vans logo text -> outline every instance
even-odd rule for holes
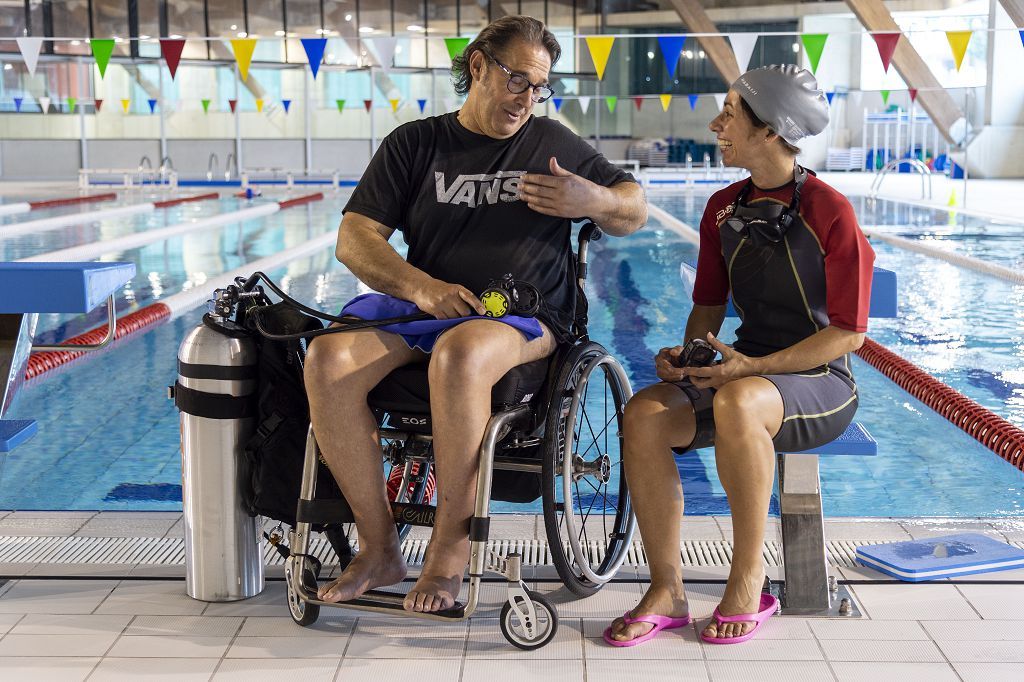
[[[499,201],[510,202],[516,201],[521,178],[527,171],[499,171],[493,174],[484,174],[458,175],[449,187],[446,187],[445,176],[443,172],[435,172],[435,182],[437,202],[455,205],[464,204],[471,209],[484,204],[495,204]]]

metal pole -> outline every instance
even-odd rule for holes
[[[162,165],[164,159],[168,156],[167,149],[167,143],[165,123],[165,108],[163,104],[163,68],[158,66],[158,80],[159,98],[158,102],[159,108],[160,154],[160,165]]]
[[[601,97],[601,83],[599,80],[596,84],[595,111],[596,109],[595,130],[595,148],[599,153],[601,149],[601,134],[600,130],[601,118],[601,109],[600,105]]]
[[[241,104],[239,95],[240,93],[240,71],[236,62],[235,67],[234,92],[236,104],[234,115],[235,123],[235,156],[236,166],[240,178],[244,167],[242,159],[242,146],[240,124],[240,114]]]
[[[310,89],[311,72],[307,69],[303,69],[304,78],[303,87],[303,99],[305,130],[305,163],[307,176],[311,174],[312,166],[312,148],[311,125],[312,119]]]
[[[81,168],[88,168],[88,153],[85,122],[84,109],[80,102],[79,107],[80,137],[80,154]],[[76,72],[77,89],[79,94],[79,99],[82,100],[83,86],[83,77],[84,63],[80,56],[77,61],[78,65]]]
[[[964,104],[965,115],[964,150],[963,184],[962,203],[963,208],[967,208],[968,177],[969,173],[968,154],[969,145],[968,140],[970,128],[970,98],[971,88],[965,88],[965,106]]]
[[[370,117],[370,159],[373,155],[376,147],[375,120],[373,111],[374,109],[372,101],[374,97],[374,80],[373,67],[369,66],[370,90],[370,96],[371,104],[368,113]]]

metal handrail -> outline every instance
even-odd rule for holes
[[[143,155],[140,160],[138,164],[138,171],[142,171],[144,168],[153,169],[151,161],[148,155]]]
[[[234,164],[234,168],[236,176],[239,175],[239,171],[236,158],[233,152],[229,152],[226,158],[225,165],[225,169],[224,174],[225,180],[230,180],[230,175],[232,164]]]
[[[909,165],[913,171],[921,174],[922,195],[922,199],[932,199],[932,172],[923,162],[918,159],[910,157],[899,158],[890,161],[878,171],[875,178],[872,183],[869,195],[871,199],[875,199],[886,176],[892,171],[905,163]]]
[[[176,170],[173,164],[171,157],[169,155],[162,157],[160,164],[161,171],[168,170],[172,171]]]
[[[103,340],[98,343],[92,344],[73,344],[69,343],[57,344],[32,344],[32,352],[78,351],[87,352],[101,349],[113,342],[116,337],[117,321],[115,301],[115,297],[112,293],[107,299],[106,305],[107,315],[107,332]]]
[[[211,152],[208,161],[208,167],[206,176],[208,181],[212,181],[214,172],[217,169],[219,169],[219,158],[215,152]]]

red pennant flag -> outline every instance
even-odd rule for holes
[[[363,99],[365,109],[368,113],[370,112],[372,107],[373,101],[372,99],[365,99],[364,101]]]
[[[162,55],[168,67],[172,80],[174,80],[177,68],[181,57],[182,51],[186,41],[183,39],[160,39]]]
[[[635,96],[633,99],[637,111],[640,111],[642,106],[643,101],[643,97],[639,96]]]
[[[916,101],[916,97],[919,89],[911,88],[907,91],[909,91],[910,98],[912,103]]]
[[[95,99],[94,102],[96,112],[99,113],[101,109],[103,103],[103,99]]]
[[[872,34],[877,46],[879,53],[886,74],[890,65],[891,59],[901,35],[899,32],[885,32],[883,33],[876,33]]]
[[[237,100],[235,99],[230,99],[228,100],[231,112],[234,113],[236,109],[237,104]]]

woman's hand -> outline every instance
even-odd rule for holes
[[[733,380],[759,374],[756,360],[741,353],[722,343],[712,334],[708,332],[707,341],[722,355],[722,359],[719,363],[706,367],[684,367],[679,370],[684,376],[688,376],[692,384],[698,388],[718,388]]]

